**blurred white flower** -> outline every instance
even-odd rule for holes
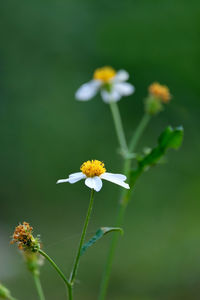
[[[80,168],[81,172],[74,173],[68,176],[70,177],[66,179],[61,179],[57,181],[57,185],[59,183],[68,182],[72,184],[77,182],[83,179],[85,179],[85,183],[89,188],[93,189],[97,192],[101,190],[102,186],[102,179],[112,182],[123,187],[127,189],[131,189],[130,188],[128,184],[124,182],[126,180],[126,176],[119,174],[107,173],[103,162],[96,160],[92,160],[83,163]]]
[[[94,73],[93,79],[87,83],[83,84],[77,91],[75,95],[76,99],[80,101],[87,101],[91,99],[100,91],[103,101],[107,103],[111,102],[115,102],[120,100],[122,96],[128,96],[132,94],[135,90],[133,85],[127,82],[129,75],[125,70],[119,70],[117,73],[112,67],[105,67],[97,69]]]

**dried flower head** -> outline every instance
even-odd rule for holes
[[[168,103],[171,99],[171,95],[168,87],[164,85],[158,84],[160,83],[155,82],[150,85],[148,89],[150,94],[159,99],[164,103]]]
[[[29,250],[33,252],[37,252],[40,247],[39,237],[35,238],[32,236],[33,228],[27,222],[23,222],[23,224],[18,225],[15,229],[12,239],[11,244],[17,243],[20,250]]]

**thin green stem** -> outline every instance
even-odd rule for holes
[[[40,300],[45,300],[45,298],[41,284],[39,274],[38,272],[32,272],[35,284],[38,294]],[[10,299],[12,300],[12,298]]]
[[[63,280],[67,286],[69,291],[70,287],[71,289],[71,285],[63,273],[53,260],[47,255],[49,254],[46,254],[43,250],[39,249],[38,252],[49,261],[49,262],[57,272]]]
[[[113,233],[113,235],[109,250],[108,254],[104,271],[101,283],[99,297],[98,299],[101,300],[105,299],[108,287],[109,281],[109,280],[111,273],[112,266],[114,255],[118,240],[118,236],[120,236],[116,233]],[[125,206],[120,205],[118,211],[116,223],[116,227],[121,227],[121,224],[122,226],[125,210]]]
[[[91,189],[91,192],[90,201],[86,217],[82,233],[78,249],[74,264],[70,277],[70,279],[69,281],[72,286],[77,272],[77,269],[79,264],[81,253],[81,251],[85,238],[88,225],[92,210],[94,198],[94,189]]]
[[[139,140],[148,124],[151,118],[151,116],[150,115],[145,113],[142,118],[138,126],[134,132],[131,139],[129,146],[129,153],[130,153],[134,152],[137,145],[139,141]],[[131,159],[127,158],[126,158],[124,162],[124,173],[128,178],[131,166]]]
[[[72,285],[70,285],[68,289],[68,294],[69,300],[72,300],[73,298],[72,289]]]
[[[109,250],[107,259],[100,288],[100,291],[98,300],[105,300],[109,282],[114,256],[118,240],[118,235],[114,233]],[[143,133],[146,127],[150,120],[150,116],[146,114],[143,117],[134,133],[130,143],[129,149],[129,153],[133,152],[138,144],[139,140]],[[116,222],[116,227],[121,227],[123,223],[125,213],[128,202],[128,200],[130,200],[126,198],[131,196],[131,193],[127,194],[126,192],[123,192],[121,197],[120,198],[119,208],[118,210]],[[124,161],[124,173],[128,178],[131,168],[131,159],[129,158],[125,158]]]
[[[137,128],[133,134],[132,138],[130,142],[129,149],[130,152],[133,152],[140,138],[149,122],[151,118],[152,117],[148,114],[146,112],[143,116],[143,117],[140,122]]]
[[[120,114],[118,106],[116,102],[110,102],[111,113],[112,113],[114,124],[117,136],[121,150],[122,154],[127,154],[128,152],[128,148],[125,136],[124,131]]]

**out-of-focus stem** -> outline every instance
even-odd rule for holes
[[[111,113],[112,113],[114,124],[117,136],[121,150],[122,154],[127,154],[128,152],[128,148],[125,136],[124,131],[120,114],[119,109],[117,103],[113,101],[114,102],[110,102]]]
[[[35,272],[32,272],[35,284],[38,294],[40,300],[45,300],[45,298],[41,284],[40,280],[39,273]],[[12,298],[9,299],[12,300]]]
[[[146,113],[145,113],[142,118],[138,126],[134,132],[131,139],[129,146],[129,152],[130,154],[134,152],[137,145],[139,141],[139,140],[148,124],[152,116]],[[129,176],[129,175],[131,167],[131,160],[130,158],[126,158],[124,161],[124,173],[128,178]]]
[[[113,236],[109,250],[105,267],[101,284],[100,288],[100,292],[98,300],[105,300],[109,282],[112,266],[114,255],[118,240],[118,235],[115,233]],[[150,115],[144,114],[144,115],[134,133],[133,134],[128,151],[126,152],[130,155],[133,151],[134,152],[136,145],[137,147],[138,142],[151,118]],[[128,202],[131,195],[131,193],[129,193],[123,192],[121,197],[120,200],[119,207],[117,215],[115,227],[121,227],[123,223],[125,213]],[[124,173],[128,178],[131,168],[131,160],[128,156],[124,160]],[[118,127],[116,126],[115,126],[117,130]],[[121,125],[120,127],[123,128]]]
[[[146,113],[143,116],[143,117],[140,122],[137,128],[133,134],[133,135],[130,142],[129,149],[130,152],[133,152],[140,138],[148,124],[151,118],[151,115]]]

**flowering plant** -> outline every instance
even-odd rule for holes
[[[122,174],[108,173],[103,162],[96,160],[89,160],[83,163],[80,168],[80,172],[70,174],[68,178],[64,179],[59,179],[56,183],[61,183],[68,182],[72,184],[84,179],[86,186],[90,188],[90,199],[88,209],[71,273],[68,278],[64,273],[42,248],[39,237],[33,237],[33,228],[26,222],[17,226],[14,232],[11,244],[16,243],[18,247],[23,253],[28,269],[33,275],[39,299],[44,300],[45,298],[40,279],[40,275],[41,257],[45,258],[52,266],[61,278],[66,286],[68,291],[68,300],[74,299],[74,292],[75,281],[81,257],[87,250],[90,247],[106,234],[113,232],[113,236],[109,250],[99,294],[99,300],[105,300],[107,292],[114,254],[118,239],[118,233],[123,232],[121,228],[123,224],[126,209],[131,198],[136,183],[142,174],[157,164],[170,148],[177,149],[180,147],[183,137],[183,131],[182,127],[173,128],[169,126],[160,134],[157,145],[153,148],[140,154],[135,152],[136,147],[145,129],[149,123],[152,117],[164,110],[166,104],[170,102],[171,96],[169,89],[165,86],[158,83],[154,83],[149,86],[148,93],[144,103],[144,114],[138,126],[134,131],[129,143],[127,141],[123,127],[119,109],[117,103],[122,97],[131,95],[134,91],[134,86],[130,83],[126,82],[129,77],[128,73],[123,70],[116,72],[112,67],[105,67],[95,70],[93,80],[81,86],[77,91],[75,95],[76,99],[82,101],[86,101],[92,98],[100,91],[102,99],[110,106],[123,163],[123,169]],[[89,241],[85,242],[86,233],[92,211],[95,192],[99,192],[102,187],[102,180],[106,180],[116,184],[123,188],[120,197],[118,213],[114,227],[101,227]],[[12,300],[11,294],[7,289],[0,285],[0,297]]]

